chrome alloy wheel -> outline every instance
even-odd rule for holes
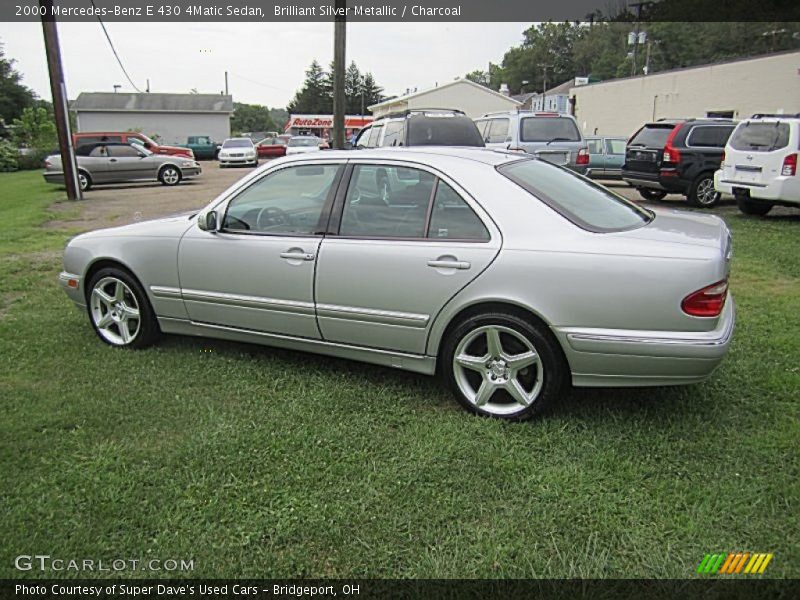
[[[141,327],[141,320],[139,306],[135,296],[130,288],[122,281],[114,277],[105,277],[97,282],[92,290],[90,300],[90,309],[93,322],[101,336],[112,345],[124,346],[135,340]]]
[[[458,388],[468,401],[484,412],[496,415],[509,415],[523,410],[536,400],[542,389],[544,378],[542,363],[538,353],[529,339],[513,329],[499,325],[487,325],[473,330],[460,341],[453,355],[453,371]]]
[[[162,175],[162,181],[168,185],[173,185],[177,184],[180,180],[180,176],[177,170],[171,167],[168,167],[163,170]]]
[[[80,189],[84,191],[88,188],[89,181],[85,173],[81,172],[78,173],[78,178]]]
[[[700,181],[697,187],[696,194],[699,204],[704,205],[712,205],[718,200],[719,194],[714,187],[714,182],[712,178],[707,178]]]

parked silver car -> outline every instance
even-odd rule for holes
[[[588,167],[590,159],[587,142],[583,137],[574,116],[552,112],[520,111],[505,111],[486,114],[474,120],[487,148],[505,149],[528,153],[551,163],[566,167],[583,175]]]
[[[229,138],[224,141],[217,157],[221,168],[229,166],[258,166],[258,156],[256,147],[252,139],[248,137],[241,137],[239,138]]]
[[[139,144],[102,142],[82,145],[75,150],[80,188],[85,191],[96,184],[113,183],[148,180],[157,181],[169,186],[177,185],[181,180],[201,174],[201,167],[195,160],[179,156],[155,154]],[[49,183],[64,184],[63,166],[60,155],[54,154],[45,159],[44,179]]]
[[[719,217],[674,211],[650,212],[563,168],[519,154],[480,149],[433,147],[319,153],[276,159],[239,181],[197,213],[82,234],[67,244],[60,280],[69,297],[87,314],[100,339],[111,345],[138,348],[153,343],[160,332],[215,337],[320,353],[431,374],[439,370],[461,404],[475,413],[517,420],[533,417],[560,398],[568,381],[578,386],[645,386],[695,383],[706,379],[725,356],[734,326],[734,305],[727,288],[731,251],[729,231]]]

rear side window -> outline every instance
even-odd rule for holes
[[[653,124],[651,125],[646,125],[639,130],[630,141],[628,145],[632,145],[654,148],[660,148],[664,146],[675,125],[671,124]]]
[[[372,148],[376,147],[378,144],[379,137],[383,127],[382,125],[377,125],[372,127],[369,133],[369,138],[366,143],[367,147]]]
[[[428,230],[428,237],[436,239],[450,239],[483,241],[491,239],[489,233],[480,219],[460,196],[445,181],[439,180],[437,187]]]
[[[489,143],[500,143],[505,142],[508,136],[509,124],[509,119],[505,118],[501,118],[497,119],[492,119],[488,128],[488,134],[485,136]]]
[[[520,140],[524,142],[574,141],[581,141],[581,136],[575,123],[572,119],[564,117],[529,117],[522,119]]]
[[[626,145],[626,141],[623,139],[606,139],[605,146],[606,144],[606,151],[608,154],[621,155],[625,154]]]
[[[384,146],[396,146],[403,145],[403,137],[402,137],[404,121],[389,121],[385,127],[385,133],[381,145]]]
[[[790,130],[788,123],[774,122],[745,122],[736,129],[730,140],[730,144],[733,149],[744,151],[767,152],[784,148],[789,144]]]
[[[688,135],[686,142],[687,146],[697,147],[724,148],[730,135],[733,130],[732,126],[728,127],[722,126],[695,126]]]
[[[485,143],[475,123],[467,117],[450,115],[442,116],[415,115],[407,119],[408,135],[408,146],[436,145],[453,146],[473,146],[484,147]]]
[[[498,167],[498,171],[581,228],[598,233],[630,230],[643,226],[652,219],[651,214],[633,203],[603,187],[564,169],[539,160],[528,159],[506,164]]]
[[[601,140],[597,139],[591,139],[587,140],[588,150],[590,154],[602,154],[602,144]]]

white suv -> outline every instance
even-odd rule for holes
[[[766,115],[756,114],[752,118],[740,122],[728,141],[720,168],[715,174],[715,187],[717,191],[731,194],[735,197],[740,210],[745,214],[764,215],[775,205],[800,207],[800,174],[798,170],[798,154],[800,150],[800,115]]]

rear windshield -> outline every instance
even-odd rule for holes
[[[535,159],[527,159],[499,166],[498,171],[581,228],[598,233],[630,230],[643,226],[652,220],[652,214],[606,188],[577,175],[566,169]]]
[[[774,122],[745,122],[736,129],[730,140],[730,145],[733,149],[744,151],[768,152],[786,147],[789,142],[790,129],[788,123]]]
[[[319,145],[321,141],[320,138],[312,137],[305,138],[293,138],[289,140],[288,145],[290,147],[309,147]]]
[[[581,136],[575,123],[572,119],[563,117],[530,117],[522,119],[522,124],[520,138],[522,142],[578,141],[581,141]]]
[[[660,124],[658,125],[646,125],[639,130],[630,141],[628,145],[633,145],[654,148],[660,148],[664,146],[675,125],[671,124]]]
[[[407,123],[408,135],[408,146],[440,145],[447,146],[473,146],[484,147],[485,144],[474,122],[466,116],[434,116],[421,115],[408,118]]]

